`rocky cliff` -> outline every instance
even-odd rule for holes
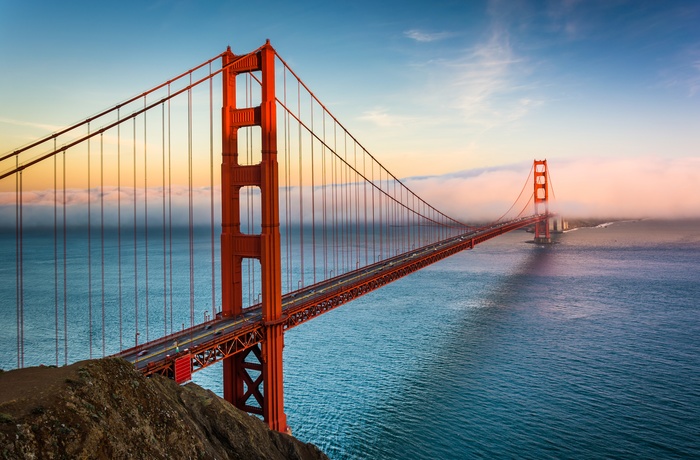
[[[313,445],[303,443],[290,436],[269,430],[262,421],[235,408],[211,392],[191,383],[182,387],[163,377],[144,378],[126,361],[110,358],[101,360],[85,361],[63,367],[42,367],[0,372],[0,458],[7,459],[297,459],[327,459],[325,455]]]

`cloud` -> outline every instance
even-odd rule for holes
[[[700,180],[700,158],[688,157],[672,158],[655,157],[613,158],[548,159],[551,191],[550,210],[572,218],[700,218],[700,194],[694,193]],[[496,220],[513,207],[506,217],[514,217],[524,209],[526,215],[534,212],[534,205],[529,200],[533,190],[532,179],[528,174],[532,167],[531,161],[495,167],[467,170],[443,175],[409,177],[401,181],[436,209],[465,223],[482,223]],[[23,226],[28,227],[52,227],[54,223],[54,199],[58,202],[57,211],[58,226],[62,225],[62,191],[55,199],[53,190],[23,192]],[[104,187],[104,215],[106,227],[117,226],[118,199],[121,195],[121,223],[124,228],[134,224],[134,194],[132,189],[122,188],[120,196],[115,187]],[[285,216],[285,196],[293,196],[290,215],[295,223],[302,212],[307,223],[310,217],[312,191],[310,187],[280,189],[280,215]],[[88,195],[85,190],[66,190],[68,226],[86,225]],[[172,221],[175,226],[187,226],[189,217],[189,190],[184,185],[172,188]],[[192,190],[194,224],[209,224],[211,217],[210,188],[199,187]],[[0,193],[0,227],[14,228],[16,212],[14,192]],[[157,227],[161,224],[163,212],[162,188],[148,189],[149,205],[149,225]],[[96,187],[89,193],[93,225],[98,225],[101,218],[101,194]],[[136,190],[136,219],[139,226],[145,222],[144,189]],[[248,215],[246,193],[250,192],[252,201],[259,201],[259,191],[254,188],[243,188],[241,215]],[[320,187],[315,188],[317,221],[321,221],[324,193]],[[220,188],[214,187],[214,223],[220,223]],[[252,225],[259,225],[259,212],[255,210]],[[304,203],[303,211],[299,206],[300,198]]]
[[[584,32],[590,27],[582,21],[584,15],[579,6],[587,6],[580,0],[563,0],[565,1],[553,2],[548,6],[547,14],[550,20],[550,25],[554,31],[563,33],[566,38],[570,40],[574,40],[584,38]]]
[[[551,209],[569,217],[672,218],[700,217],[700,194],[694,193],[700,180],[700,158],[686,157],[677,158],[644,157],[611,159],[599,158],[573,159],[550,159],[548,163],[553,193]],[[523,163],[494,168],[464,171],[440,176],[408,178],[405,183],[427,201],[452,216],[467,221],[495,220],[506,211],[521,191],[532,163]],[[516,214],[525,205],[524,201],[514,207]],[[526,197],[531,192],[530,181],[526,186]]]
[[[462,120],[466,123],[491,127],[514,121],[524,116],[533,108],[542,104],[543,102],[529,95],[529,87],[522,79],[530,74],[526,59],[516,55],[511,47],[508,34],[503,31],[494,30],[489,40],[478,44],[467,51],[461,58],[443,63],[453,76],[451,86],[455,91],[454,106],[461,112]]]
[[[384,109],[379,108],[381,109],[377,109],[364,112],[359,118],[361,120],[367,121],[381,127],[391,127],[402,126],[407,119],[406,117],[395,116],[391,115]]]
[[[442,40],[453,36],[453,34],[449,32],[439,32],[433,33],[425,32],[416,29],[412,29],[404,32],[404,34],[407,37],[418,42],[430,42]]]
[[[159,187],[135,190],[125,187],[118,189],[113,186],[107,186],[102,193],[99,188],[92,188],[89,193],[84,189],[66,189],[65,201],[66,205],[66,222],[68,226],[87,226],[89,211],[92,224],[99,225],[104,211],[104,221],[106,227],[116,227],[120,216],[122,226],[133,225],[135,203],[137,224],[142,225],[145,220],[145,197],[148,196],[148,218],[151,225],[161,225],[163,217],[163,189]],[[22,193],[22,203],[23,225],[27,227],[52,227],[54,223],[54,205],[56,205],[57,219],[58,225],[62,225],[63,203],[63,190],[28,190]],[[166,214],[175,226],[186,226],[189,222],[189,189],[185,186],[173,186],[169,194],[166,189]],[[209,223],[211,218],[211,189],[207,187],[196,187],[192,191],[194,223]],[[16,196],[14,192],[1,192],[0,197],[0,227],[14,227],[16,219]],[[220,187],[214,187],[214,206],[215,220],[219,222],[220,210]]]
[[[16,120],[5,118],[0,118],[0,123],[5,124],[16,126],[22,126],[26,127],[37,128],[49,132],[53,132],[57,131],[63,127],[59,126],[24,121],[20,120]]]
[[[684,50],[676,59],[676,66],[663,70],[662,77],[664,80],[664,86],[669,87],[676,87],[686,90],[688,97],[693,97],[700,94],[700,46]]]
[[[451,48],[449,53],[442,56],[431,55],[430,60],[414,67],[426,74],[426,87],[414,92],[416,98],[432,112],[438,107],[440,116],[446,123],[472,126],[489,129],[511,123],[524,117],[533,110],[544,103],[535,93],[536,86],[530,81],[534,66],[530,59],[516,52],[512,44],[507,19],[500,16],[512,14],[503,10],[513,10],[508,4],[501,8],[494,8],[492,23],[481,40],[458,49]]]

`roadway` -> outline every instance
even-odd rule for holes
[[[283,316],[286,320],[285,330],[295,326],[396,279],[465,249],[471,249],[477,244],[504,233],[533,224],[544,219],[546,215],[535,215],[485,227],[476,228],[469,232],[395,256],[367,266],[329,279],[287,294],[282,297]],[[262,341],[263,320],[261,303],[244,309],[243,315],[233,318],[217,318],[190,328],[123,351],[115,355],[131,362],[145,374],[160,373],[171,375],[175,359],[182,356],[191,356],[193,360],[192,371],[198,370]]]

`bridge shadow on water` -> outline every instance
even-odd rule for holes
[[[419,355],[415,363],[405,363],[412,370],[391,384],[394,391],[388,394],[388,399],[376,400],[373,407],[368,408],[367,420],[357,428],[361,434],[347,446],[347,458],[435,458],[448,459],[523,455],[508,442],[512,427],[500,424],[508,420],[507,413],[528,408],[508,407],[500,394],[516,382],[507,383],[500,388],[492,386],[493,382],[519,379],[517,357],[509,356],[508,348],[521,319],[522,309],[536,307],[537,297],[546,293],[537,280],[553,269],[554,246],[539,246],[503,274],[497,272],[473,273],[470,260],[475,254],[463,253],[418,275],[428,279],[415,281],[417,286],[434,280],[448,300],[457,304],[447,320],[436,329],[427,332],[433,338],[423,342],[433,344],[432,349]],[[454,290],[461,291],[461,299],[453,299]],[[410,301],[422,302],[428,299],[422,296]],[[436,293],[432,288],[425,296]]]

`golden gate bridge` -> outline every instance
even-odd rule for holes
[[[431,206],[389,171],[346,129],[268,43],[247,54],[235,55],[230,49],[143,93],[0,157],[0,210],[4,219],[3,322],[15,323],[13,340],[3,339],[6,350],[16,346],[16,368],[43,363],[51,359],[58,365],[96,356],[118,356],[128,360],[145,375],[162,374],[181,383],[190,380],[193,372],[222,361],[224,398],[244,410],[261,416],[275,430],[288,431],[283,400],[282,358],[283,332],[422,268],[512,230],[533,226],[535,242],[549,243],[549,195],[551,188],[546,160],[536,160],[518,197],[505,215],[486,225],[467,225]]]

